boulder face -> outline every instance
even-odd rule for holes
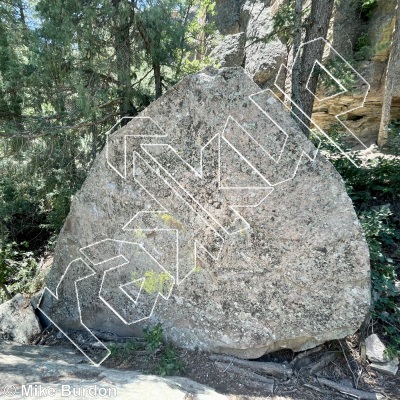
[[[111,332],[124,336],[141,334],[144,327],[161,323],[167,340],[181,347],[230,354],[245,358],[255,358],[278,349],[289,348],[298,351],[353,333],[363,321],[370,305],[370,273],[368,248],[352,205],[341,178],[334,168],[303,135],[279,101],[269,90],[261,91],[241,68],[226,68],[221,70],[207,69],[184,79],[137,117],[109,136],[108,145],[97,158],[82,188],[73,200],[70,213],[58,239],[54,261],[40,309],[64,330],[89,328],[93,332]]]

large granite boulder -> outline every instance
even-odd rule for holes
[[[141,334],[143,328],[161,322],[167,339],[182,347],[230,354],[245,358],[255,358],[278,349],[289,348],[297,351],[353,333],[363,321],[370,305],[370,272],[368,248],[352,205],[339,174],[302,133],[281,104],[269,90],[261,91],[241,68],[227,68],[220,70],[208,69],[184,79],[130,122],[109,136],[107,147],[98,156],[82,188],[73,200],[70,213],[58,238],[54,261],[40,307],[52,321],[67,333],[69,329],[90,329],[94,335],[101,331],[127,336]]]

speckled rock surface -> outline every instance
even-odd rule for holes
[[[242,13],[249,16],[246,31],[246,40],[245,55],[246,59],[245,66],[246,70],[257,84],[263,87],[273,87],[275,78],[282,64],[286,64],[287,54],[287,47],[280,39],[276,37],[268,41],[262,40],[273,31],[273,17],[277,11],[277,5],[272,2],[268,2],[248,0],[243,4]]]
[[[41,331],[40,325],[31,305],[29,300],[25,299],[22,294],[17,294],[14,298],[0,305],[0,339],[4,339],[26,344],[30,343]]]
[[[85,398],[98,399],[110,398],[117,399],[142,400],[184,400],[188,399],[199,400],[227,400],[228,398],[203,385],[182,377],[163,378],[158,376],[146,375],[131,371],[116,370],[93,366],[86,363],[84,357],[70,350],[59,347],[37,346],[25,346],[0,340],[0,397],[19,399],[81,399]]]
[[[218,0],[216,4],[216,15],[212,17],[219,32],[225,36],[221,39],[209,55],[218,62],[220,67],[243,67],[256,83],[262,87],[272,87],[281,64],[285,64],[287,56],[287,48],[281,40],[277,37],[267,41],[263,39],[272,32],[273,26],[273,17],[276,13],[280,2],[267,0]]]
[[[241,68],[229,68],[220,70],[209,69],[184,79],[135,119],[110,136],[108,146],[97,158],[81,190],[74,198],[70,213],[58,239],[53,265],[46,282],[58,300],[47,289],[40,307],[62,328],[85,329],[81,322],[94,331],[107,331],[122,335],[140,334],[143,328],[161,322],[167,339],[181,347],[196,348],[252,359],[281,348],[300,350],[353,333],[363,321],[370,302],[370,273],[368,248],[351,202],[345,191],[343,180],[333,167],[301,133],[291,118],[269,91],[262,92]]]
[[[218,61],[220,67],[233,67],[242,66],[245,54],[246,35],[243,32],[238,34],[226,35],[212,51],[209,56]]]

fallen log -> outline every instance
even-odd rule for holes
[[[225,363],[219,362],[215,362],[216,367],[224,372],[229,372],[237,374],[242,377],[250,379],[258,383],[262,383],[263,389],[269,393],[273,394],[274,390],[274,381],[273,379],[262,376],[255,373],[242,368],[237,367],[232,364]]]
[[[340,384],[324,378],[317,378],[319,383],[334,389],[344,394],[351,395],[356,397],[361,400],[382,400],[386,397],[380,394],[372,392],[368,392],[356,389],[346,386]]]
[[[266,375],[272,376],[279,379],[288,379],[293,375],[293,371],[290,367],[283,364],[277,363],[267,362],[251,361],[239,359],[233,357],[220,355],[211,355],[209,358],[212,360],[216,361],[232,363],[238,365],[243,366],[256,371],[262,372]]]

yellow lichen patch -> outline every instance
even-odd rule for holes
[[[140,228],[136,230],[136,236],[139,238],[145,238],[146,236],[141,228]]]
[[[162,220],[171,227],[175,229],[181,230],[183,229],[183,225],[178,221],[174,219],[171,215],[167,214],[162,214],[161,217]]]
[[[158,273],[154,271],[147,271],[144,276],[143,289],[147,294],[152,295],[158,293],[165,293],[164,286],[169,286],[172,284],[171,280],[172,280],[171,276],[165,272]],[[134,283],[139,289],[142,285],[142,281],[138,281]],[[138,279],[136,273],[132,274],[133,279]]]
[[[239,232],[240,236],[242,237],[246,237],[247,235],[247,230],[243,229],[242,228]]]
[[[194,272],[198,273],[201,272],[202,268],[200,265],[197,265],[194,270]]]

